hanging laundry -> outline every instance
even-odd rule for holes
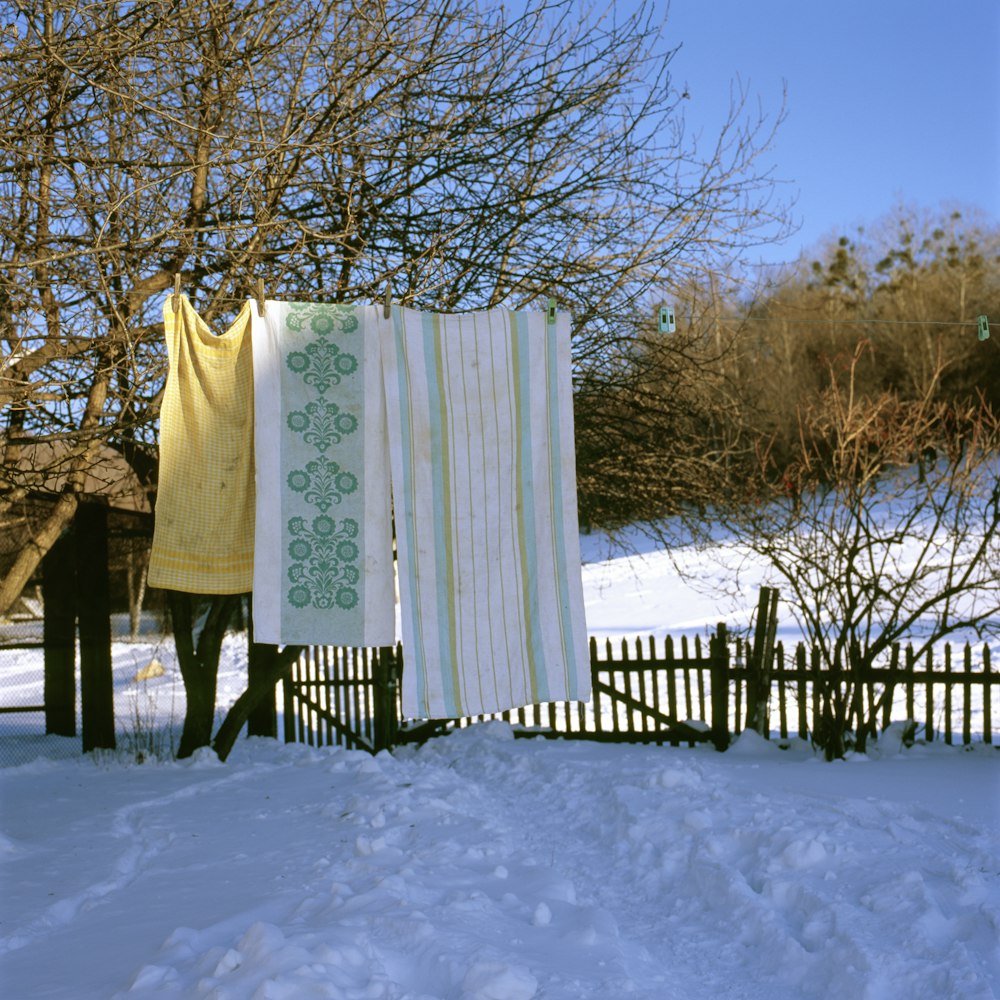
[[[396,523],[404,656],[403,711],[407,717],[460,717],[553,700],[589,698],[590,678],[579,554],[570,364],[569,315],[561,313],[549,324],[544,313],[496,311],[442,316],[394,306],[392,328],[381,331]]]
[[[391,533],[391,510],[384,395],[379,348],[379,329],[390,326],[375,307],[267,301],[263,318],[253,309],[254,400],[257,456],[254,598],[254,634],[258,642],[368,646],[391,645],[395,640],[394,590]]]
[[[254,558],[254,475],[253,466],[252,359],[249,304],[242,309],[232,327],[216,337],[183,294],[179,295],[176,313],[168,296],[163,311],[169,367],[160,416],[160,458],[154,535],[148,574],[149,586],[202,594],[236,594],[251,590]]]

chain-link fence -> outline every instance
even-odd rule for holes
[[[48,757],[79,755],[82,748],[83,694],[79,641],[59,650],[60,666],[53,670],[50,662],[50,686],[54,679],[61,689],[56,695],[46,691],[46,662],[43,618],[21,611],[0,622],[0,768],[28,763],[41,755]],[[134,756],[169,756],[184,719],[184,695],[168,621],[159,611],[144,611],[137,619],[125,612],[111,615],[111,677],[116,747]]]
[[[21,758],[31,753],[31,743],[37,747],[39,734],[45,734],[43,625],[35,599],[26,596],[19,604],[32,609],[15,615],[0,625],[0,767],[22,762]],[[23,748],[20,752],[13,749],[15,742],[20,743]]]
[[[169,755],[174,716],[179,728],[183,721],[183,686],[174,664],[173,646],[162,593],[145,589],[145,573],[151,541],[152,519],[148,512],[118,509],[88,497],[75,518],[45,556],[34,577],[0,623],[0,767],[22,764],[40,757],[79,755],[83,747],[85,683],[98,674],[106,707],[108,686],[113,704],[114,744],[138,756]],[[32,496],[21,512],[25,532],[44,519],[52,501],[43,496]],[[96,655],[102,666],[93,672],[81,667]],[[86,642],[86,655],[81,656],[81,642]],[[180,696],[180,709],[170,706]],[[110,686],[106,674],[110,662]],[[111,741],[102,736],[101,745]]]

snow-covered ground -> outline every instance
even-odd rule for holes
[[[824,998],[985,1000],[1000,996],[1000,752],[980,742],[967,750],[935,743],[902,749],[892,732],[869,754],[826,765],[801,743],[784,750],[747,734],[727,752],[516,739],[504,723],[475,726],[416,747],[377,756],[244,739],[224,766],[206,750],[187,762],[129,763],[127,752],[79,757],[79,741],[42,736],[37,718],[2,717],[0,785],[0,996],[5,1000],[96,1000],[154,998],[234,1000],[707,1000]],[[723,601],[684,586],[657,552],[602,563],[601,539],[585,539],[588,622],[593,635],[702,633],[720,620],[746,627],[759,580]],[[183,696],[169,643],[150,638],[115,645],[116,690],[124,745],[147,730],[169,750],[168,725],[183,717]],[[0,661],[0,683],[6,703],[32,701],[40,678],[37,656]],[[245,644],[231,636],[224,648],[219,707],[231,704],[245,680]],[[136,683],[133,675],[156,657],[164,675]]]

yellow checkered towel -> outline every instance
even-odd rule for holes
[[[252,588],[255,508],[253,430],[253,374],[249,300],[228,330],[216,337],[182,294],[176,314],[169,295],[163,308],[169,369],[161,411],[159,482],[152,553],[148,573],[149,586],[194,593],[228,594],[249,592]]]

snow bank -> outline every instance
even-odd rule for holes
[[[905,746],[900,732],[890,732],[868,756],[825,765],[797,740],[786,751],[747,732],[727,751],[521,740],[503,723],[481,725],[381,756],[244,739],[224,767],[206,750],[185,762],[169,762],[170,741],[183,717],[183,691],[169,644],[156,640],[114,647],[118,717],[164,740],[164,752],[140,767],[123,764],[126,754],[79,759],[79,741],[41,735],[37,718],[1,750],[19,765],[0,769],[0,994],[6,1000],[379,1000],[817,1000],[844,995],[869,1000],[989,1000],[1000,995],[1000,756],[992,747]],[[759,580],[743,576],[744,591],[709,601],[677,578],[665,553],[646,552],[585,567],[590,630],[597,635],[699,632],[721,618],[749,622]],[[245,686],[245,640],[227,637],[220,675],[220,712]],[[5,688],[29,704],[41,682],[37,655],[4,666]],[[155,657],[165,669],[139,684],[134,677]]]
[[[997,801],[1000,761],[995,751],[915,748],[884,759],[821,764],[801,745],[785,752],[746,736],[730,752],[517,740],[504,724],[488,724],[379,757],[245,740],[225,767],[203,754],[192,762],[131,766],[62,760],[0,771],[3,817],[0,823],[0,974],[5,997],[77,1000],[380,998],[392,1000],[630,1000],[863,997],[869,1000],[994,997],[1000,971],[1000,808]]]

